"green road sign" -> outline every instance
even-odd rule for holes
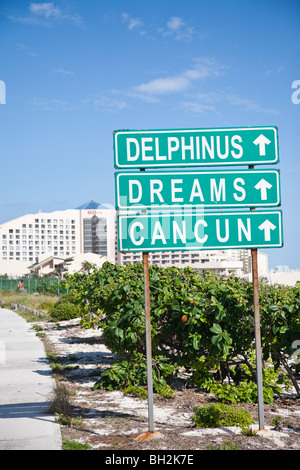
[[[217,208],[222,207],[265,207],[278,206],[280,202],[280,182],[278,170],[228,170],[224,171],[159,171],[121,172],[115,174],[116,210],[141,209],[161,209],[171,207],[191,208],[196,206],[211,207]]]
[[[206,166],[274,164],[279,162],[278,145],[278,133],[276,127],[247,127],[243,128],[190,129],[166,130],[120,130],[113,132],[115,168],[177,167],[182,166]]]
[[[283,246],[282,221],[281,211],[249,211],[225,212],[179,213],[172,213],[137,215],[119,215],[118,220],[119,250],[124,251],[139,252],[162,251],[191,250],[223,249],[236,248],[271,248]]]

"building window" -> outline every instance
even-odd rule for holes
[[[84,251],[85,253],[89,252],[103,255],[107,255],[107,220],[104,218],[98,218],[96,215],[91,218],[87,218],[83,220]]]

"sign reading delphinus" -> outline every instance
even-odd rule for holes
[[[198,206],[207,207],[257,207],[278,206],[280,202],[280,191],[279,170],[226,170],[224,171],[164,171],[120,172],[115,174],[116,206],[117,210],[125,210],[135,208],[160,209],[177,206],[186,208]]]
[[[136,215],[120,215],[118,219],[119,227],[119,251],[125,251],[138,252],[188,250],[226,249],[231,248],[274,248],[283,246],[282,221],[281,211],[272,211],[212,212],[175,214],[177,213]]]
[[[116,168],[139,168],[162,167],[243,165],[274,164],[279,162],[278,141],[278,132],[276,127],[243,127],[238,128],[194,129],[162,130],[119,130],[114,132],[114,160]]]

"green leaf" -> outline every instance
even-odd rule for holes
[[[218,335],[222,333],[222,329],[220,325],[215,323],[214,322],[213,327],[210,328],[210,331],[217,334]]]
[[[218,335],[214,335],[211,339],[212,344],[216,346],[218,343],[220,339],[220,336]]]
[[[123,332],[123,330],[119,328],[116,328],[115,330],[115,334],[116,336],[121,338],[122,339],[124,335]]]

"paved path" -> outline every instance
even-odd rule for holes
[[[48,413],[49,405],[49,398],[55,386],[55,382],[47,359],[42,341],[36,335],[30,324],[16,313],[7,309],[0,308],[0,450],[61,450],[61,437],[59,424],[54,422],[54,416]]]

